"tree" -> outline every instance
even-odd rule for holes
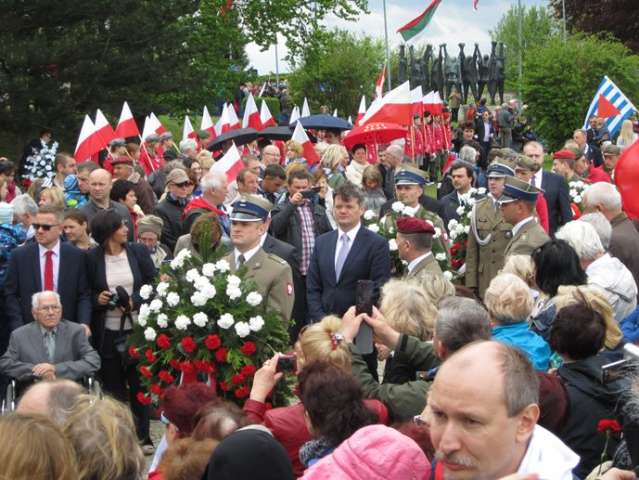
[[[558,24],[551,11],[543,7],[534,7],[527,8],[522,5],[521,9],[516,6],[511,6],[508,12],[503,15],[494,31],[490,31],[493,41],[502,42],[506,45],[506,88],[510,90],[519,90],[519,56],[521,50],[524,63],[531,49],[544,43],[559,31]],[[519,33],[519,26],[520,18],[522,25],[522,48],[520,48]]]
[[[562,37],[556,36],[552,38],[545,44],[536,46],[528,52],[524,66],[523,97],[539,134],[553,149],[561,146],[565,140],[571,137],[573,129],[580,128],[590,103],[604,75],[608,75],[629,98],[639,98],[639,86],[636,81],[639,71],[639,56],[633,54],[621,42],[611,39],[579,34],[569,36],[565,42]]]
[[[294,100],[299,104],[306,95],[315,111],[321,105],[326,104],[332,109],[336,108],[345,116],[356,113],[361,95],[365,95],[370,99],[374,91],[374,83],[384,61],[384,50],[382,42],[367,36],[358,36],[343,30],[322,31],[318,29],[304,51],[290,59],[293,70],[289,77],[289,83]]]
[[[580,31],[590,33],[610,33],[635,52],[639,52],[639,11],[636,0],[564,0],[566,15],[567,28],[572,31]],[[557,19],[562,19],[563,15],[562,0],[550,0],[550,4]]]

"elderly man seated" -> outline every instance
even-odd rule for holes
[[[63,378],[75,381],[95,373],[100,367],[100,359],[98,354],[89,343],[83,325],[62,320],[62,306],[59,295],[52,291],[43,291],[32,295],[32,313],[35,321],[14,330],[11,335],[8,349],[0,359],[0,372],[19,381],[27,381],[35,379],[53,380],[57,378]]]

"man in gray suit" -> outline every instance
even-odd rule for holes
[[[32,296],[32,313],[35,321],[18,328],[12,332],[7,351],[0,359],[0,372],[12,378],[19,380],[43,379],[48,380],[63,378],[75,381],[95,373],[100,367],[100,359],[98,353],[91,347],[82,325],[62,320],[62,306],[59,295],[52,291],[41,291]]]

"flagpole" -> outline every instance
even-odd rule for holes
[[[521,100],[522,97],[522,88],[523,66],[523,12],[521,2],[521,0],[518,0],[518,38],[519,54],[518,77],[518,95]]]
[[[390,53],[388,35],[388,28],[387,15],[386,0],[383,0],[384,22],[385,41],[386,57],[387,73],[387,87],[388,91],[392,90],[391,81],[391,74]]]
[[[276,35],[275,52],[275,60],[276,80],[276,89],[280,88],[279,87],[279,69],[278,48],[278,42],[277,37]]]
[[[566,42],[567,36],[566,19],[566,15],[565,0],[562,0],[562,12],[563,26],[563,30],[564,42]]]

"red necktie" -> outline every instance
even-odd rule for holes
[[[45,255],[46,255],[45,263],[44,276],[44,290],[54,291],[54,284],[53,265],[52,256],[54,252],[50,250],[48,250]]]

